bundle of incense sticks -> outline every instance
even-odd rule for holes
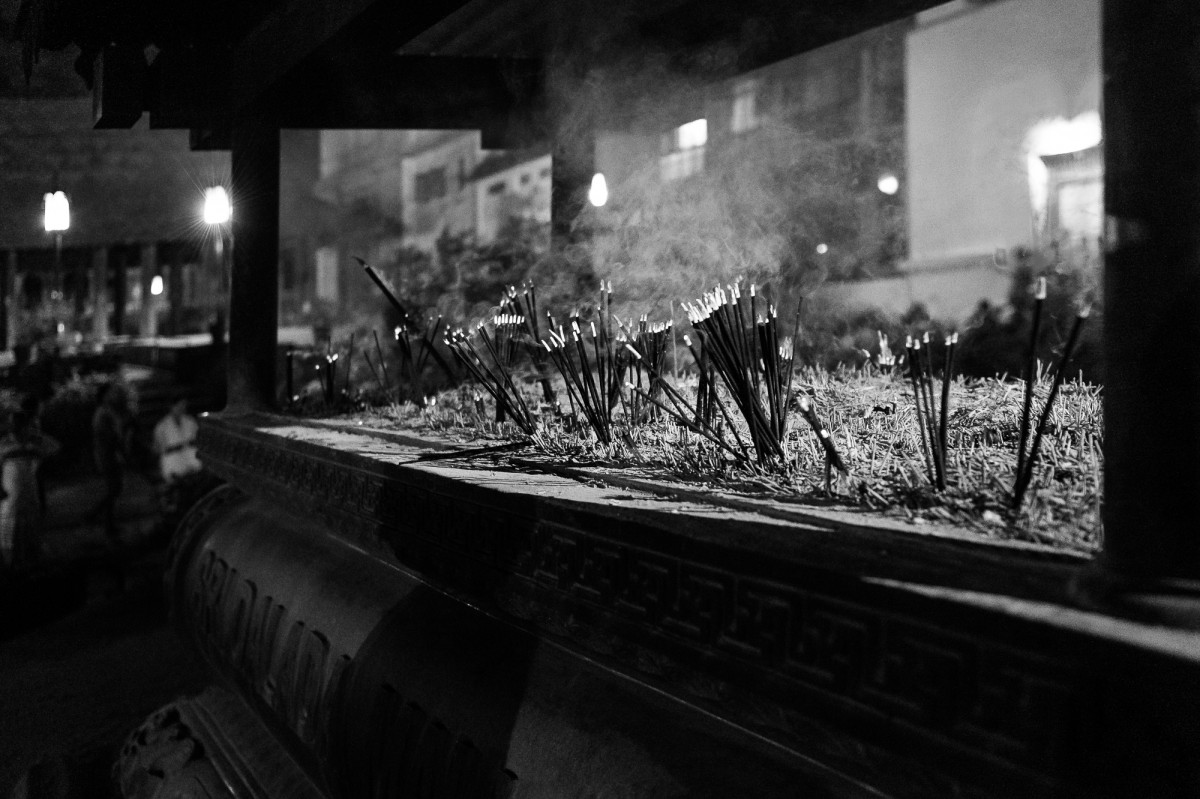
[[[588,349],[584,341],[584,330],[578,317],[573,317],[569,332],[559,326],[557,330],[550,329],[548,338],[540,342],[544,352],[564,378],[572,410],[578,407],[599,440],[604,443],[612,443],[612,419],[609,398],[613,392],[612,383],[619,377],[612,354],[611,340],[606,348],[601,345],[602,333],[595,323],[589,323],[586,329],[590,331],[593,359],[588,358]],[[594,375],[592,361],[596,363]]]
[[[697,413],[697,423],[711,424],[713,420],[713,412],[718,400],[716,391],[715,374],[715,368],[701,344],[697,350],[692,347],[689,340],[685,337],[689,350],[691,350],[698,370],[698,381],[696,405]]]
[[[483,350],[489,357],[485,360],[474,344],[472,335],[461,329],[447,332],[445,343],[458,361],[494,398],[497,409],[497,422],[509,417],[527,436],[535,433],[535,422],[507,366],[506,355],[497,348],[496,341],[488,334],[484,322],[479,322],[475,332],[483,344]]]
[[[1019,511],[1025,494],[1032,480],[1041,443],[1050,414],[1066,373],[1066,367],[1074,353],[1082,328],[1090,314],[1090,306],[1084,305],[1077,312],[1062,355],[1055,373],[1050,392],[1044,405],[1028,455],[1018,461],[1019,465],[1013,492],[1013,511]]]
[[[736,440],[737,448],[727,442],[720,431],[711,424],[701,420],[700,415],[670,382],[664,380],[661,369],[655,370],[637,348],[637,340],[630,340],[630,333],[618,319],[626,338],[624,347],[637,361],[641,362],[653,379],[661,384],[664,395],[671,405],[667,405],[630,382],[626,382],[626,388],[635,396],[667,413],[682,427],[698,434],[715,444],[741,462],[749,461],[748,450],[728,418],[723,405],[716,402]],[[690,338],[684,335],[685,344],[697,358],[696,351]]]
[[[519,294],[514,286],[510,286],[501,299],[500,308],[503,313],[524,317],[530,342],[540,342],[542,338],[537,305],[536,287],[528,281],[523,287]],[[556,404],[556,398],[547,368],[547,355],[541,346],[531,346],[529,349],[534,366],[539,376],[538,380],[542,387],[543,399],[547,404]]]
[[[940,400],[940,411],[935,399],[933,379],[931,339],[929,332],[921,338],[907,337],[905,346],[909,369],[909,376],[912,383],[922,450],[930,483],[940,490],[946,489],[947,446],[947,416],[949,409],[949,391],[952,380],[954,355],[957,342],[957,333],[946,336],[944,343],[944,354]]]
[[[380,374],[376,369],[372,361],[371,360],[369,350],[364,348],[362,353],[366,363],[379,387],[380,391],[385,395],[389,392],[385,381],[380,378]]]
[[[337,362],[340,355],[330,349],[324,357],[326,365],[326,372],[323,383],[323,394],[326,405],[332,406],[336,398],[336,380]]]
[[[1047,293],[1046,277],[1039,277],[1036,282],[1034,292],[1034,300],[1030,339],[1027,351],[1025,378],[1025,389],[1019,433],[1017,464],[1017,475],[1023,474],[1025,467],[1025,455],[1029,437],[1034,387],[1037,380],[1037,355],[1036,351],[1040,330],[1042,313]]]
[[[786,363],[781,363],[777,314],[772,306],[765,317],[756,319],[756,289],[752,284],[748,303],[743,301],[739,281],[723,289],[719,286],[694,303],[683,306],[708,358],[721,378],[747,424],[759,463],[785,460],[783,445],[786,431],[787,388],[790,384],[794,350],[788,347]],[[787,384],[782,378],[786,373],[789,377]]]
[[[415,396],[420,396],[420,380],[428,363],[431,359],[436,362],[451,384],[457,383],[458,377],[437,348],[436,343],[443,324],[442,316],[427,318],[424,330],[416,331],[407,325],[399,325],[394,330],[394,336],[401,359],[401,367],[410,386],[410,393]],[[419,349],[414,353],[412,338],[414,332],[418,333]]]
[[[893,369],[896,362],[896,358],[890,347],[889,337],[881,331],[877,330],[880,352],[878,360],[878,365],[881,371],[886,374],[890,373]]]
[[[639,320],[635,340],[637,350],[644,357],[631,359],[629,365],[634,380],[639,389],[643,387],[642,372],[646,372],[649,395],[656,400],[661,400],[663,391],[662,374],[665,366],[667,345],[673,338],[672,322],[648,322],[646,315],[642,315]],[[636,408],[632,416],[634,420],[640,419],[640,409]],[[622,334],[620,344],[629,339]],[[650,406],[657,412],[658,406]]]

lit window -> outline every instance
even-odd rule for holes
[[[680,126],[675,130],[676,149],[683,150],[705,146],[707,139],[707,120],[702,118],[693,121]]]
[[[745,82],[740,84],[735,88],[731,124],[731,130],[735,133],[742,133],[758,127],[759,121],[756,110],[756,100],[757,88],[754,82]]]
[[[698,119],[680,126],[663,138],[663,155],[660,160],[661,177],[665,181],[680,179],[703,171],[705,146],[707,141],[707,119]]]

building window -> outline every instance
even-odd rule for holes
[[[698,119],[680,126],[663,137],[663,154],[660,160],[661,177],[665,181],[677,180],[703,171],[705,146],[707,141],[707,119]]]
[[[520,185],[524,186],[529,184],[532,176],[528,173],[523,173],[520,178]]]
[[[437,167],[420,173],[415,176],[415,198],[418,203],[425,203],[445,197],[447,193],[446,171],[444,167]]]
[[[506,185],[503,181],[499,181],[490,185],[487,192],[491,195],[499,195],[505,193]]]
[[[750,80],[739,84],[735,87],[731,123],[731,129],[733,133],[740,133],[752,130],[758,127],[759,123],[756,106],[757,85]]]
[[[542,169],[539,173],[539,178],[549,178],[551,171],[549,167]]]

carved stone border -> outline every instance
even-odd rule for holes
[[[1095,731],[1113,723],[1104,708],[1116,677],[1099,664],[1130,656],[1130,647],[1094,635],[896,584],[713,544],[689,537],[687,517],[666,524],[647,513],[613,515],[599,507],[484,487],[431,469],[389,464],[373,458],[216,419],[202,427],[201,450],[207,465],[246,490],[297,511],[318,515],[327,526],[443,588],[522,623],[777,742],[898,794],[963,792],[967,795],[1059,795],[1091,773]],[[1183,665],[1189,674],[1200,672],[1194,660]],[[1186,700],[1200,704],[1193,689]]]

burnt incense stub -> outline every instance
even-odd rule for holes
[[[327,796],[404,795],[418,786],[440,786],[451,795],[557,796],[609,791],[623,795],[766,796],[1120,796],[1151,779],[1167,787],[1192,786],[1196,755],[1165,759],[1154,735],[1168,735],[1176,752],[1200,752],[1199,644],[1192,633],[1155,630],[1070,609],[1060,596],[1083,560],[1027,547],[1013,549],[850,524],[821,516],[769,513],[615,486],[584,485],[564,477],[503,471],[449,455],[445,444],[339,426],[260,416],[204,421],[200,446],[206,464],[235,485],[207,498],[175,538],[168,588],[174,615],[242,705],[259,718],[310,781]]]

